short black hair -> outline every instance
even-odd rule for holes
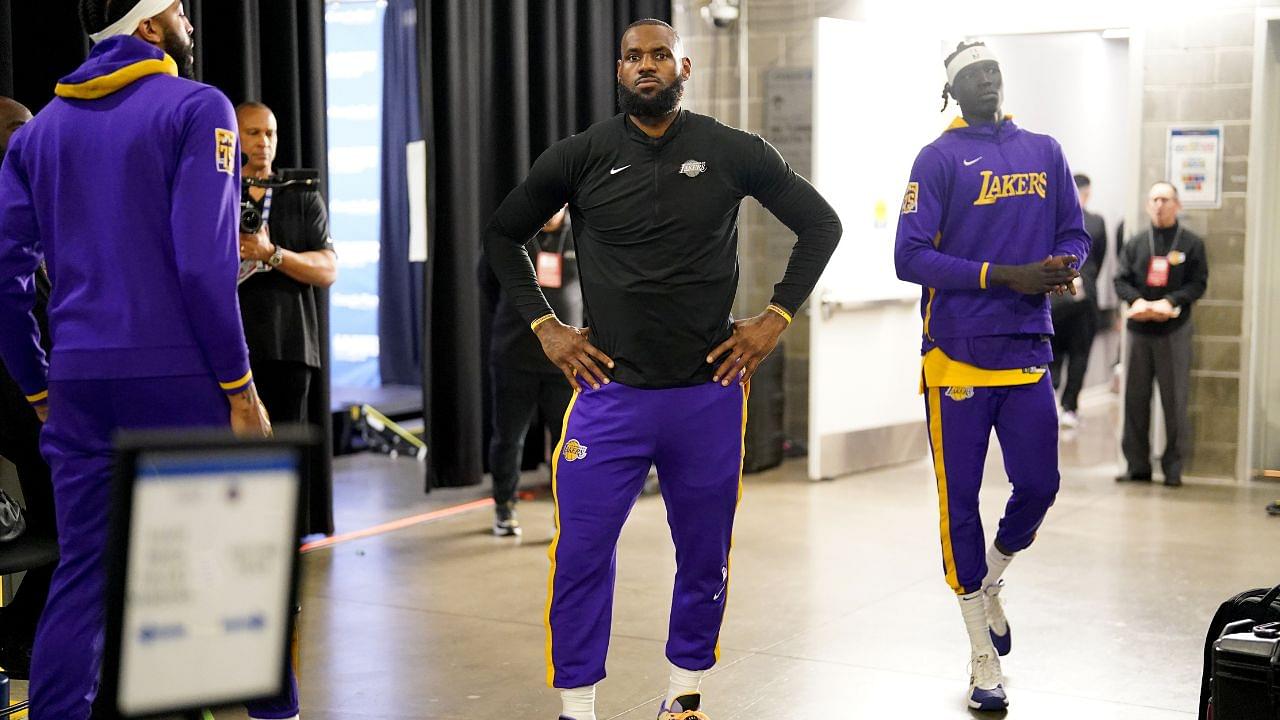
[[[1086,188],[1091,186],[1091,180],[1088,175],[1081,173],[1073,174],[1074,183],[1078,190]]]
[[[623,37],[631,30],[640,26],[658,26],[669,30],[672,34],[678,47],[682,47],[682,41],[681,37],[674,27],[668,23],[659,19],[653,18],[644,18],[633,22],[626,27],[619,39],[620,44]]]
[[[79,15],[82,26],[86,34],[93,34],[101,31],[122,18],[137,4],[137,0],[79,0]]]

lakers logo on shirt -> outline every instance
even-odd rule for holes
[[[692,178],[696,177],[707,170],[707,163],[694,160],[688,160],[682,164],[678,172]]]
[[[972,204],[978,206],[995,204],[1000,199],[1012,197],[1034,195],[1045,198],[1047,190],[1047,172],[1012,173],[998,176],[989,170],[982,170],[983,185],[978,198]]]
[[[974,388],[970,386],[962,387],[955,386],[947,388],[946,395],[953,400],[958,402],[966,400],[974,397]]]
[[[236,164],[236,134],[232,131],[219,128],[215,128],[215,150],[216,168],[218,172],[234,175]]]
[[[575,439],[572,439],[565,443],[563,450],[564,459],[568,462],[573,462],[585,459],[588,448]]]
[[[918,182],[909,182],[903,200],[901,210],[901,214],[915,213],[917,211],[918,187]]]

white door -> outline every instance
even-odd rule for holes
[[[813,294],[810,359],[809,478],[828,479],[862,470],[918,459],[928,454],[923,401],[919,395],[921,319],[919,312],[920,287],[897,280],[892,257],[896,225],[911,166],[918,151],[941,133],[959,109],[941,115],[942,41],[905,27],[823,18],[816,20],[814,115],[814,183],[838,212],[844,227],[843,239]]]

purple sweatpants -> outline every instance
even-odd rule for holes
[[[53,577],[47,604],[38,626],[30,673],[31,720],[87,720],[98,689],[104,642],[106,572],[104,564],[111,502],[112,440],[117,429],[227,427],[229,420],[228,402],[211,375],[121,380],[53,381],[49,388],[49,421],[42,432],[41,449],[51,468],[54,487],[61,558]],[[298,713],[296,690],[264,708],[250,708],[250,715],[261,718],[288,718]]]
[[[715,383],[672,389],[639,389],[614,383],[575,394],[566,413],[564,432],[553,463],[553,487],[556,504],[557,532],[549,551],[551,566],[546,619],[548,684],[559,689],[591,685],[603,679],[611,625],[617,542],[623,525],[641,491],[651,464],[656,465],[675,548],[677,562],[666,655],[673,664],[692,671],[712,668],[718,657],[718,640],[728,592],[732,527],[740,492],[747,391],[735,383],[727,388]]]
[[[1010,554],[1029,547],[1059,489],[1058,452],[1058,423],[1053,390],[1047,373],[1037,384],[1002,387],[931,387],[926,390],[927,418],[939,499],[943,566],[947,582],[958,595],[978,591],[987,572],[984,533],[979,512],[979,493],[992,429],[998,437],[1012,491],[994,541],[1001,550]]]

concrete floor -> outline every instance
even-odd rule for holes
[[[940,572],[936,495],[926,462],[821,483],[805,480],[803,462],[793,461],[774,471],[748,477],[735,537],[733,590],[722,637],[722,661],[703,683],[705,708],[715,720],[809,717],[961,718],[973,715],[965,707],[967,643],[955,601]],[[1205,628],[1218,603],[1238,590],[1280,582],[1274,548],[1280,545],[1280,519],[1267,517],[1262,506],[1280,495],[1277,485],[1234,486],[1192,482],[1183,488],[1115,483],[1114,409],[1086,410],[1082,429],[1062,443],[1063,488],[1034,546],[1011,565],[1004,596],[1015,636],[1014,653],[1004,661],[1011,716],[1039,720],[1093,718],[1152,720],[1194,716]],[[301,669],[304,720],[552,720],[559,712],[558,695],[544,686],[544,611],[551,504],[545,498],[522,504],[523,540],[493,538],[488,508],[306,555]],[[637,504],[618,550],[618,588],[609,672],[598,692],[599,718],[652,719],[667,678],[663,651],[674,562],[660,498],[644,497]],[[337,485],[340,531],[482,497],[482,487],[422,494],[420,465],[364,455],[339,459]],[[1008,492],[993,444],[982,511],[992,529]],[[222,712],[220,720],[243,719],[242,712]]]
[[[925,462],[817,484],[807,481],[801,461],[747,479],[735,536],[733,592],[722,637],[722,661],[704,683],[705,709],[717,720],[793,717],[966,717],[967,643],[953,597],[940,575],[935,489],[929,467]],[[1275,552],[1280,540],[1280,520],[1266,516],[1262,506],[1280,493],[1279,487],[1193,484],[1174,490],[1158,485],[1116,485],[1112,409],[1087,410],[1083,428],[1062,441],[1063,489],[1034,547],[1012,564],[1004,597],[1015,633],[1015,652],[1004,661],[1012,715],[1027,718],[1185,718],[1195,713],[1204,630],[1219,602],[1241,589],[1279,582]],[[310,554],[306,558],[302,683],[305,720],[551,719],[559,713],[558,695],[543,686],[543,625],[551,504],[543,499],[520,506],[525,535],[519,542],[491,537],[488,509]],[[618,592],[608,677],[598,688],[600,718],[652,718],[667,677],[663,651],[674,562],[660,498],[639,501],[619,546]],[[444,491],[423,499],[416,465],[365,456],[342,470],[340,504],[363,521],[407,515],[432,505],[473,499],[476,489]],[[983,503],[987,526],[993,528],[1008,492],[994,446]]]

